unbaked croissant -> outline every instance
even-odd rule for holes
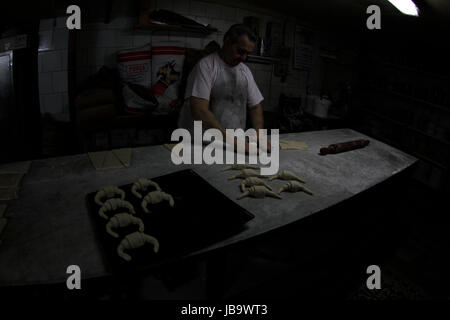
[[[133,205],[127,201],[120,199],[116,198],[114,198],[106,201],[103,205],[99,210],[99,215],[105,219],[107,220],[109,219],[107,215],[104,213],[115,210],[118,208],[123,208],[128,209],[129,213],[135,214],[135,211]]]
[[[238,197],[237,200],[239,200],[243,198],[248,196],[256,198],[263,198],[267,196],[276,198],[281,199],[283,199],[279,195],[271,191],[264,186],[253,186],[249,188],[245,192]]]
[[[251,177],[244,179],[240,186],[242,192],[245,192],[246,188],[258,185],[261,185],[266,187],[270,190],[272,190],[270,186],[264,181],[257,177]]]
[[[124,237],[124,238],[120,243],[117,249],[118,255],[127,261],[131,261],[131,256],[126,253],[125,254],[125,250],[135,249],[143,246],[147,243],[153,244],[153,249],[156,254],[159,250],[159,243],[157,239],[149,235],[139,232],[134,232]]]
[[[228,180],[238,179],[236,178],[244,179],[250,177],[256,177],[263,178],[267,178],[267,176],[262,175],[256,171],[252,169],[242,169],[239,173],[235,175],[228,178]]]
[[[106,229],[108,233],[112,235],[114,237],[118,239],[119,235],[111,229],[115,228],[119,228],[128,226],[134,224],[139,226],[139,230],[140,232],[144,232],[144,224],[142,220],[127,213],[120,213],[115,215],[110,219],[106,225]]]
[[[131,189],[132,193],[141,200],[142,196],[138,191],[146,191],[150,185],[156,189],[156,191],[161,191],[161,189],[159,185],[155,182],[149,179],[139,179],[138,181],[134,183]]]
[[[156,204],[161,202],[164,201],[168,201],[171,207],[175,206],[174,205],[174,200],[172,196],[171,195],[161,191],[153,191],[149,193],[144,197],[144,198],[141,205],[144,211],[144,212],[148,213],[149,211],[147,208],[148,203],[152,204]]]
[[[97,193],[95,197],[95,202],[99,205],[103,205],[102,198],[104,198],[105,197],[109,199],[115,197],[116,195],[120,195],[120,199],[125,199],[125,192],[116,186],[105,186],[100,189]]]
[[[284,170],[282,171],[276,175],[271,177],[269,180],[271,181],[275,179],[286,180],[295,180],[304,183],[306,182],[300,178],[292,172],[287,170]]]
[[[294,192],[302,191],[311,195],[313,195],[313,194],[310,190],[303,186],[300,182],[296,181],[290,181],[282,187],[279,191],[278,194],[282,193],[283,191]]]

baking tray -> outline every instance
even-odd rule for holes
[[[172,195],[175,203],[173,208],[166,202],[148,206],[152,213],[145,213],[141,206],[141,200],[130,192],[134,181],[129,184],[119,186],[126,194],[125,200],[129,201],[134,207],[136,214],[145,224],[145,233],[157,238],[160,245],[159,252],[154,253],[152,244],[147,244],[140,248],[125,251],[131,256],[132,260],[128,262],[117,255],[117,248],[124,236],[139,230],[137,225],[121,228],[117,228],[113,230],[120,235],[116,239],[106,232],[106,220],[98,215],[99,205],[94,202],[97,191],[86,195],[87,207],[111,272],[127,269],[144,269],[170,262],[220,241],[244,230],[246,222],[254,218],[252,214],[231,200],[216,189],[194,171],[187,169],[150,179],[157,182],[163,191]],[[123,212],[125,210],[119,210],[108,214],[109,218],[115,213]],[[143,195],[154,190],[151,186]]]

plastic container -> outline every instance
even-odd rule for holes
[[[329,106],[331,105],[331,101],[325,98],[322,98],[316,97],[314,105],[313,114],[318,117],[326,118],[328,115]]]

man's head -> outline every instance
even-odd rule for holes
[[[236,24],[231,26],[224,36],[223,42],[223,46],[221,50],[221,56],[224,61],[231,66],[235,66],[242,62],[246,60],[248,54],[252,52],[257,39],[255,35],[251,29],[247,26],[243,24]]]

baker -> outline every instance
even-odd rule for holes
[[[263,112],[261,103],[264,99],[257,85],[249,68],[243,63],[246,59],[248,54],[253,51],[257,39],[252,30],[244,24],[235,24],[224,34],[223,45],[220,50],[201,59],[194,67],[188,77],[185,94],[185,101],[180,113],[178,123],[179,127],[187,129],[193,133],[193,120],[202,121],[203,129],[215,128],[221,131],[224,138],[226,134],[225,129],[246,129],[247,111],[250,117],[252,127],[256,130],[258,141],[260,137],[260,129],[264,129]],[[270,145],[263,149],[270,151]],[[248,151],[248,145],[246,141],[246,151]]]

